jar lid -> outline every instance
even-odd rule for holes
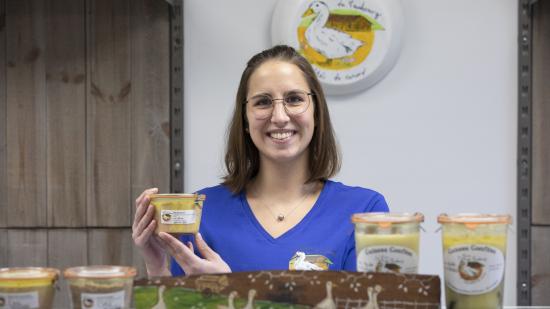
[[[51,268],[35,267],[15,267],[13,268],[0,268],[0,281],[5,281],[18,280],[16,281],[25,280],[30,280],[43,279],[54,280],[58,277],[59,273],[58,269]]]
[[[191,198],[195,200],[201,201],[205,201],[206,195],[202,194],[190,193],[166,193],[164,194],[153,194],[149,195],[149,199],[153,199],[170,198]]]
[[[134,267],[118,266],[100,265],[98,266],[88,266],[72,267],[64,270],[63,274],[65,278],[70,279],[80,278],[93,279],[101,279],[124,278],[128,278],[133,277],[138,273]]]
[[[378,224],[382,226],[388,226],[392,224],[407,223],[417,222],[419,223],[424,221],[424,215],[418,212],[414,213],[393,213],[389,212],[385,213],[381,212],[371,212],[369,213],[359,213],[353,214],[351,219],[353,223],[369,223]]]
[[[460,213],[452,215],[444,214],[438,215],[438,223],[452,223],[475,224],[511,224],[512,220],[511,216],[507,214],[492,214],[470,213]]]

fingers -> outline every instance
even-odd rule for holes
[[[220,259],[219,255],[209,247],[202,237],[201,233],[197,233],[195,238],[196,242],[197,248],[203,257],[207,260],[211,261]]]
[[[136,236],[140,236],[144,231],[150,224],[154,218],[155,213],[155,209],[153,205],[149,205],[146,210],[145,214],[140,218],[138,222],[134,222],[133,228],[133,232]]]
[[[196,263],[200,261],[199,257],[195,255],[193,251],[176,238],[169,234],[164,232],[160,232],[158,236],[165,248],[169,253],[172,256],[183,266],[189,265],[193,263]]]
[[[136,225],[147,210],[147,206],[149,205],[149,197],[147,197],[151,194],[154,194],[158,192],[158,188],[151,188],[143,191],[140,195],[135,201],[136,211],[134,218],[133,228],[136,228]]]
[[[133,232],[134,243],[138,246],[143,246],[151,237],[154,233],[156,226],[156,222],[155,220],[151,220],[147,226],[139,232],[137,231]]]

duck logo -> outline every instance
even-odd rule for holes
[[[329,265],[333,263],[325,256],[319,255],[307,255],[303,252],[299,251],[289,260],[289,270],[329,270]]]
[[[359,11],[348,9],[338,9],[330,10],[329,6],[323,1],[313,1],[304,14],[298,29],[298,35],[301,53],[313,64],[324,69],[331,70],[338,70],[352,68],[362,63],[371,51],[374,41],[374,31],[384,30],[383,26],[370,16]]]
[[[313,66],[327,93],[332,94],[342,94],[354,91],[374,84],[389,71],[397,59],[400,43],[400,33],[402,26],[401,12],[398,0],[312,0],[280,0],[274,12],[272,30],[272,44],[278,44],[282,43],[294,46]],[[288,22],[288,17],[295,17],[295,27],[289,27]]]

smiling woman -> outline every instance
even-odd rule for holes
[[[136,201],[137,208],[133,226],[134,243],[140,248],[150,276],[240,271],[299,269],[334,270],[356,270],[354,230],[350,220],[352,214],[376,211],[389,211],[382,195],[369,189],[348,186],[329,180],[340,169],[340,158],[323,90],[311,65],[290,46],[275,46],[252,57],[243,72],[237,93],[234,111],[230,125],[225,158],[227,172],[221,184],[198,191],[206,196],[199,233],[192,237],[187,236],[178,238],[163,232],[155,233],[156,222],[149,195],[159,190],[147,189]],[[172,257],[170,266],[164,261],[167,254]]]

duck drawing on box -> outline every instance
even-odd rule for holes
[[[298,37],[302,54],[311,62],[325,69],[338,70],[350,68],[358,65],[365,60],[371,50],[374,43],[374,30],[383,30],[383,27],[373,18],[356,10],[348,9],[331,9],[327,2],[316,0],[311,3],[306,11],[302,16],[302,20],[298,29]]]

